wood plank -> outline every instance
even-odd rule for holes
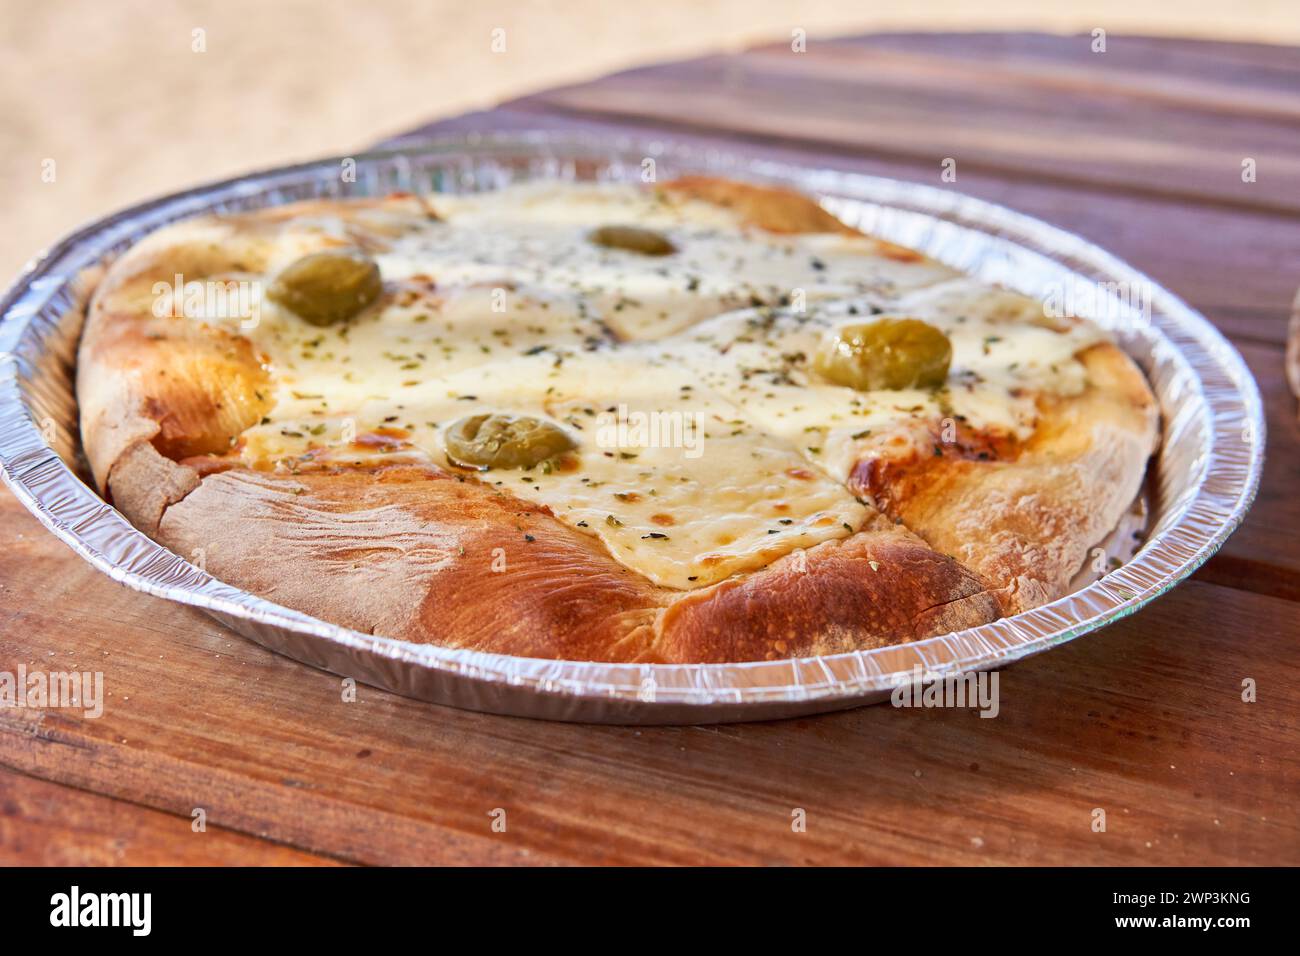
[[[71,710],[17,711],[0,718],[0,765],[186,817],[194,805],[209,808],[209,823],[342,859],[364,862],[818,863],[1229,863],[1300,862],[1300,831],[1289,804],[1300,781],[1295,742],[1300,705],[1294,603],[1191,581],[1118,625],[1007,670],[1001,677],[1002,714],[987,721],[968,711],[901,711],[878,707],[801,720],[712,728],[626,728],[552,724],[454,711],[362,687],[355,703],[342,702],[339,679],[276,656],[192,611],[128,591],[77,562],[5,496],[1,559],[0,668],[102,669],[108,693],[103,716],[95,721]],[[1246,676],[1259,680],[1259,703],[1241,703],[1239,685]],[[1096,806],[1108,810],[1108,833],[1092,833],[1090,813]],[[808,833],[794,834],[789,824],[795,807],[808,811]],[[507,810],[507,832],[492,833],[489,813]]]
[[[1152,75],[1203,79],[1255,89],[1294,89],[1300,74],[1300,47],[1273,44],[1115,34],[1108,30],[1105,68]],[[1091,33],[1066,35],[1010,31],[946,33],[924,32],[887,32],[835,38],[832,42],[866,47],[938,54],[957,59],[997,60],[1003,62],[1098,63],[1091,49]]]
[[[946,156],[968,170],[1022,176],[1062,185],[1086,184],[1120,192],[1217,203],[1274,215],[1300,213],[1300,161],[1296,149],[1300,94],[1280,90],[1258,94],[1264,105],[1258,116],[1241,109],[1229,111],[1235,88],[1225,84],[1213,97],[1185,83],[1176,108],[1168,96],[1140,95],[1098,64],[1102,80],[1088,85],[1078,76],[1069,87],[1050,71],[1008,70],[993,60],[961,60],[909,52],[880,51],[847,44],[813,43],[803,55],[771,48],[639,69],[544,93],[516,102],[579,114],[780,143],[793,141],[836,152],[861,152],[936,166]],[[1242,182],[1242,160],[1254,158],[1259,172],[1255,182]],[[1199,105],[1211,98],[1213,109]]]
[[[814,79],[832,88],[840,84],[853,89],[863,66],[870,66],[872,87],[886,89],[902,103],[922,101],[945,93],[979,73],[979,86],[962,94],[968,103],[981,105],[997,122],[1002,111],[1015,110],[1029,116],[1061,117],[1062,107],[1085,104],[1094,112],[1089,121],[1125,130],[1112,122],[1121,103],[1128,105],[1130,118],[1148,119],[1156,115],[1162,135],[1176,135],[1203,128],[1207,113],[1272,136],[1285,134],[1274,129],[1275,124],[1291,125],[1300,122],[1300,97],[1295,92],[1296,73],[1269,71],[1273,86],[1238,82],[1200,73],[1153,72],[1144,61],[1121,65],[1117,56],[1090,53],[1091,37],[1060,37],[1053,55],[1027,57],[1022,55],[976,56],[971,48],[961,57],[932,50],[905,50],[833,40],[816,44],[816,56],[792,56],[788,44],[767,46],[747,51],[745,63],[758,62],[761,73],[774,78]]]
[[[0,866],[110,866],[215,865],[270,866],[337,865],[335,861],[213,826],[194,833],[191,819],[186,819],[0,768]]]

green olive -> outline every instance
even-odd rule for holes
[[[282,270],[271,283],[266,294],[271,301],[293,312],[311,325],[326,326],[345,321],[375,302],[382,292],[382,281],[377,264],[362,251],[355,249],[331,249],[310,254],[295,261]]]
[[[448,427],[444,436],[448,456],[454,463],[478,468],[530,468],[552,457],[575,447],[575,443],[563,429],[551,422],[533,417],[502,414],[477,414],[457,420]]]
[[[666,256],[678,251],[667,237],[657,231],[641,227],[625,225],[608,225],[597,228],[590,233],[588,238],[596,245],[638,253],[650,256]]]
[[[936,327],[915,318],[885,317],[870,322],[845,325],[831,329],[824,337],[813,361],[813,369],[828,381],[858,390],[929,388],[942,386],[946,379],[952,355],[952,347],[946,335]]]

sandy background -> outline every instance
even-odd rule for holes
[[[767,0],[641,0],[637,2],[397,2],[393,0],[241,0],[169,2],[138,0],[0,0],[0,164],[7,187],[0,194],[0,281],[6,283],[30,255],[71,228],[112,209],[180,187],[286,161],[351,151],[430,119],[491,105],[504,99],[638,65],[788,37],[794,27],[806,29],[812,53],[817,37],[889,29],[1024,29],[1147,33],[1300,43],[1300,8],[1295,0],[1109,0],[1059,4],[1013,0],[939,0],[930,3],[774,2]],[[505,29],[505,53],[491,51],[493,30]],[[198,29],[206,50],[193,50]]]

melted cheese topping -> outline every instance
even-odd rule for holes
[[[802,314],[755,309],[723,315],[698,325],[673,348],[682,362],[697,370],[701,381],[731,399],[757,427],[793,443],[837,481],[845,482],[854,465],[876,444],[902,434],[916,434],[906,423],[955,422],[1025,440],[1033,433],[1038,417],[1037,398],[1043,393],[1077,395],[1085,386],[1085,371],[1075,354],[1102,339],[1098,328],[1076,322],[1058,331],[1043,324],[1041,307],[1026,297],[990,288],[970,279],[958,279],[890,300],[879,298],[830,303]],[[837,327],[885,315],[921,318],[946,333],[954,353],[945,388],[862,391],[822,381],[808,367],[823,338]]]
[[[546,506],[569,525],[600,538],[617,559],[659,584],[677,588],[702,586],[766,564],[791,550],[852,533],[862,525],[867,511],[839,484],[812,468],[789,442],[755,428],[722,396],[698,386],[691,371],[657,356],[639,356],[608,349],[505,358],[399,386],[397,397],[374,391],[375,381],[351,391],[348,415],[337,415],[335,379],[325,361],[312,366],[317,375],[298,377],[294,388],[267,423],[245,432],[242,456],[249,462],[431,460],[451,469],[443,438],[447,426],[467,415],[496,412],[529,415],[558,423],[574,439],[575,450],[560,460],[529,469],[498,469],[480,474],[480,480]]]
[[[574,529],[599,538],[616,559],[660,585],[683,589],[704,586],[862,527],[869,511],[843,487],[848,472],[875,440],[947,418],[1023,438],[1034,431],[1036,397],[1044,391],[1071,395],[1084,387],[1084,371],[1073,355],[1101,335],[1089,326],[1048,327],[1036,302],[965,279],[931,261],[902,262],[876,254],[873,240],[835,235],[774,236],[745,228],[725,209],[698,201],[667,201],[634,186],[519,186],[493,193],[436,197],[438,219],[410,209],[370,209],[350,223],[319,214],[289,222],[271,258],[273,270],[322,245],[365,243],[379,263],[387,291],[379,305],[343,325],[319,329],[261,299],[259,324],[244,331],[268,359],[274,384],[273,412],[243,435],[237,454],[251,467],[293,470],[322,463],[421,461],[449,467],[443,435],[461,417],[494,412],[539,417],[562,427],[574,441],[574,451],[530,469],[498,469],[478,474],[479,480],[545,506]],[[919,317],[945,331],[954,347],[951,374],[944,390],[861,392],[819,381],[808,365],[820,339],[837,325],[884,312]],[[613,224],[653,228],[669,238],[678,252],[658,258],[596,246],[586,238],[594,227]]]
[[[624,339],[657,339],[726,310],[759,304],[784,304],[796,296],[808,301],[870,292],[897,292],[955,274],[934,262],[904,263],[877,255],[872,238],[835,235],[776,236],[741,228],[729,211],[702,201],[663,200],[653,191],[613,185],[579,187],[532,184],[486,194],[439,197],[438,207],[446,222],[405,236],[377,260],[386,279],[436,271],[438,283],[517,281],[582,298]],[[586,238],[593,228],[611,224],[634,225],[659,231],[680,251],[668,257],[647,257],[595,245]]]

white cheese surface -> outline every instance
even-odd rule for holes
[[[449,425],[466,416],[494,412],[543,418],[563,428],[575,444],[572,452],[533,468],[477,472],[477,479],[548,507],[569,526],[600,539],[616,559],[665,587],[692,589],[765,565],[785,553],[857,531],[869,513],[842,484],[870,441],[893,432],[950,418],[1024,439],[1033,432],[1038,394],[1076,394],[1085,384],[1076,352],[1101,338],[1097,330],[1077,322],[1059,331],[1045,324],[1037,302],[963,278],[928,260],[910,263],[878,255],[871,239],[828,235],[774,236],[743,227],[728,211],[699,201],[666,202],[638,186],[529,186],[473,195],[433,197],[439,218],[377,211],[373,250],[386,286],[381,302],[346,324],[320,329],[261,299],[257,326],[244,330],[269,361],[275,406],[264,421],[245,432],[237,453],[253,468],[294,470],[322,462],[429,461],[450,468],[443,439]],[[862,392],[821,381],[808,364],[820,341],[841,323],[866,321],[878,313],[919,318],[943,330],[954,347],[950,375],[944,389]],[[288,225],[272,262],[280,267],[314,246],[351,240],[343,222],[318,216]],[[587,238],[593,228],[613,224],[656,229],[676,247],[671,255],[653,256],[597,246]]]

